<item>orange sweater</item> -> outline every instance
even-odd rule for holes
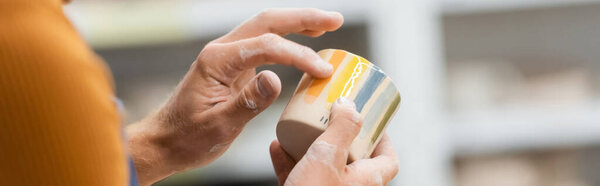
[[[127,162],[122,141],[120,119],[113,101],[113,93],[109,71],[101,61],[84,42],[63,14],[61,0],[0,0],[0,181],[0,185],[127,185],[128,179]]]

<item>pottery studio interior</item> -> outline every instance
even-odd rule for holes
[[[294,7],[308,7],[340,12],[344,17],[344,25],[336,31],[314,38],[291,34],[284,37],[317,51],[329,48],[343,49],[368,59],[388,74],[399,89],[402,100],[396,114],[385,129],[398,155],[398,173],[388,185],[411,186],[600,186],[600,67],[600,0],[486,0],[410,0],[406,1],[314,0],[295,1],[290,0],[74,0],[63,9],[82,36],[107,63],[114,77],[117,95],[123,102],[126,109],[126,124],[137,121],[162,104],[185,74],[193,61],[206,44],[226,33],[265,8]],[[281,78],[282,94],[269,108],[250,121],[240,135],[220,158],[206,166],[170,176],[155,185],[278,185],[269,154],[269,145],[276,136],[276,125],[283,110],[290,99],[303,73],[295,68],[281,65],[266,65],[256,69],[274,71]]]

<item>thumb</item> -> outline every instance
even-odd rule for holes
[[[305,156],[306,159],[311,157],[325,163],[331,164],[340,171],[346,165],[350,146],[355,137],[357,136],[361,129],[362,121],[359,114],[356,110],[355,104],[352,101],[342,97],[335,101],[331,109],[330,122],[327,128],[315,141],[309,148]]]
[[[279,78],[274,72],[265,70],[258,74],[244,86],[240,92],[231,100],[227,102],[224,109],[225,115],[230,122],[236,124],[243,125],[253,118],[273,103],[279,95],[281,90],[281,84]]]

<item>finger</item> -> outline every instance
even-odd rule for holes
[[[364,159],[358,160],[348,165],[347,170],[351,175],[356,175],[354,177],[356,182],[363,183],[371,185],[384,185],[391,180],[397,174],[398,170],[398,161],[396,153],[393,148],[389,137],[390,136],[384,135],[375,150],[373,154],[371,159]]]
[[[270,148],[270,153],[272,162],[276,176],[277,176],[279,185],[282,186],[285,182],[286,181],[289,174],[292,170],[295,164],[294,160],[283,150],[280,144],[277,140],[275,140],[271,143]]]
[[[246,70],[262,65],[275,63],[284,65],[293,66],[314,76],[322,78],[328,77],[334,68],[328,63],[321,59],[319,55],[311,49],[293,42],[274,34],[265,34],[258,37],[251,38],[225,44],[213,43],[206,46],[199,56],[199,60],[207,62],[214,61],[224,61],[221,63],[217,64],[217,73],[223,73],[216,76],[219,77],[237,77],[238,74]],[[230,83],[233,79],[224,79],[220,82]]]
[[[291,33],[308,34],[303,31],[333,31],[338,29],[343,23],[343,17],[340,13],[327,11],[311,8],[285,8],[283,9],[266,9],[249,20],[245,22],[223,37],[216,40],[216,42],[229,42],[247,38],[255,37],[267,33],[274,33],[282,36]]]
[[[278,96],[281,90],[281,84],[277,75],[271,71],[265,70],[258,74],[243,87],[239,94],[232,99],[225,102],[221,110],[225,120],[228,120],[228,123],[235,123],[240,125],[244,125],[251,119],[268,107]]]
[[[305,156],[307,158],[317,159],[323,163],[332,163],[334,167],[340,170],[346,165],[350,144],[359,133],[362,123],[359,113],[357,112],[353,102],[344,98],[339,98],[332,106],[329,125],[322,135],[321,134],[309,148]]]
[[[386,134],[384,134],[384,135],[374,150],[372,156],[371,155],[372,158],[380,156],[387,156],[396,157],[397,155],[392,146],[391,141],[388,135]]]

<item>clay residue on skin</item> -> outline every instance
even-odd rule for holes
[[[234,126],[230,127],[231,132],[237,132],[241,129],[237,127],[232,127]]]
[[[283,53],[288,53],[295,56],[296,57],[300,58],[304,57],[303,54],[304,54],[303,51],[296,47],[297,46],[281,43],[283,42],[279,42],[275,45],[269,45],[273,51],[277,51]]]
[[[243,92],[241,94],[243,101],[244,106],[248,109],[253,111],[254,112],[258,112],[258,107],[254,100],[247,98],[249,97],[245,95],[247,94]]]
[[[243,62],[259,54],[263,53],[263,50],[259,48],[249,49],[243,48],[243,47],[239,49],[239,55]]]
[[[376,185],[381,186],[383,186],[383,180],[382,176],[380,172],[378,172],[374,175],[373,179]]]
[[[257,110],[257,106],[255,102],[253,100],[247,99],[246,100],[246,107],[251,110],[255,111]]]
[[[285,186],[292,186],[301,185],[304,181],[305,177],[314,173],[309,169],[304,168],[307,164],[320,163],[324,165],[330,169],[334,175],[339,176],[339,173],[333,164],[337,150],[337,146],[333,145],[321,140],[314,142],[307,152],[304,157],[294,168],[287,179]],[[331,179],[337,179],[336,177]]]
[[[356,170],[356,172],[359,172],[358,169],[370,170],[374,170],[371,175],[371,177],[366,179],[371,183],[371,184],[380,186],[384,185],[383,179],[383,175],[387,175],[387,167],[381,169],[381,165],[377,165],[371,164],[371,162],[366,161],[362,161],[358,160],[360,161],[355,161],[354,163],[350,164],[348,168],[352,170]],[[384,165],[387,166],[394,166],[394,164],[390,164],[388,165]]]
[[[217,144],[213,146],[209,149],[208,153],[209,152],[210,153],[218,151],[224,148],[227,144]]]
[[[335,159],[335,155],[337,150],[337,146],[333,145],[321,140],[320,140],[318,141],[317,141],[310,147],[305,156],[309,161],[318,161],[334,170],[335,170],[333,163]]]

